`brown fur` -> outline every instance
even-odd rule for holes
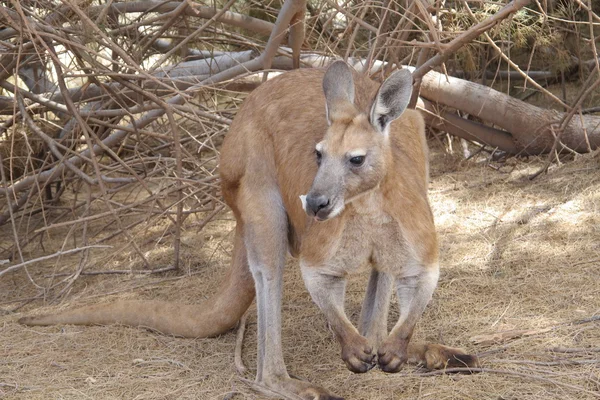
[[[56,316],[24,318],[21,322],[33,325],[58,323],[101,324],[114,322],[152,328],[165,333],[191,337],[216,335],[231,328],[251,303],[256,285],[258,312],[258,380],[271,388],[307,399],[337,399],[319,386],[289,378],[283,362],[280,334],[281,271],[287,250],[300,255],[304,279],[314,300],[322,309],[341,343],[343,359],[352,371],[364,372],[373,366],[377,357],[382,370],[396,372],[407,359],[437,369],[457,360],[473,366],[477,361],[460,350],[438,345],[409,345],[413,329],[437,282],[438,250],[434,224],[427,197],[428,169],[423,119],[417,111],[407,109],[391,126],[388,140],[374,129],[369,118],[369,109],[380,85],[354,72],[354,102],[328,98],[330,127],[325,116],[325,98],[321,85],[325,70],[296,70],[264,83],[248,97],[232,124],[222,148],[220,170],[224,197],[237,219],[234,256],[231,269],[215,298],[202,305],[188,308],[155,302],[125,302],[80,309]],[[334,176],[334,172],[319,168],[315,160],[315,146],[321,142],[328,160],[336,160],[340,174],[349,151],[366,148],[374,164],[356,173],[346,173],[343,183],[347,202],[343,211],[336,217],[317,222],[303,210],[299,197],[321,185],[327,186],[327,174]],[[370,263],[374,267],[361,315],[360,332],[348,321],[343,310],[343,288],[345,276],[360,270]],[[402,316],[392,331],[387,335],[387,313],[390,294],[394,284],[398,287]]]

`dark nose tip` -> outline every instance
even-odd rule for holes
[[[316,215],[320,210],[329,206],[330,203],[329,198],[323,195],[315,195],[317,196],[308,195],[306,199],[307,205],[310,210]]]

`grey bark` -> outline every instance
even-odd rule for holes
[[[556,130],[566,113],[553,110],[540,108],[514,98],[488,87],[460,79],[446,76],[432,71],[423,77],[421,89],[421,95],[427,99],[468,113],[505,130],[511,134],[517,147],[518,152],[529,154],[541,154],[551,150],[555,141]],[[561,136],[561,142],[566,146],[578,152],[586,152],[600,147],[600,117],[588,115],[575,115],[567,125]]]

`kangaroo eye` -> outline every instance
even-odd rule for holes
[[[322,153],[320,151],[316,150],[315,151],[316,158],[317,160],[317,164],[319,164],[320,165],[322,157]]]
[[[354,157],[353,157],[349,160],[352,165],[355,166],[360,166],[364,163],[365,159],[365,156],[356,156]]]

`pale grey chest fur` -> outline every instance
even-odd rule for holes
[[[324,263],[329,271],[336,275],[344,275],[358,272],[372,264],[374,268],[387,272],[399,271],[406,262],[408,258],[406,242],[403,237],[401,227],[393,218],[382,210],[381,200],[376,194],[356,201],[351,206],[361,213],[354,213],[346,219],[343,233],[332,247]]]

